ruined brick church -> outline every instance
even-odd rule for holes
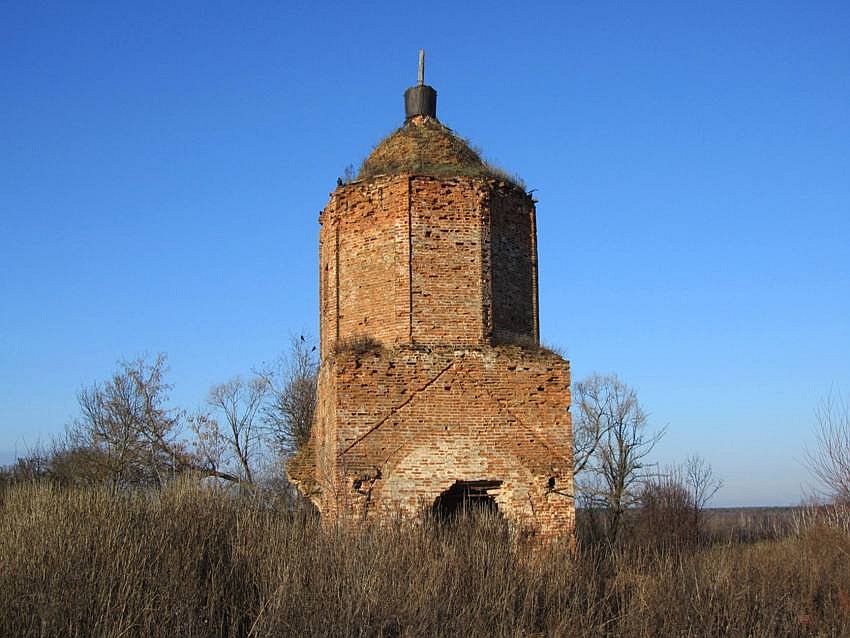
[[[405,123],[376,147],[352,182],[340,182],[320,216],[320,367],[316,413],[310,442],[288,463],[288,474],[299,490],[314,502],[323,517],[368,519],[391,513],[416,516],[427,510],[445,515],[464,505],[484,505],[499,512],[520,529],[544,537],[573,533],[574,521],[569,363],[539,344],[538,287],[535,202],[523,188],[490,168],[467,144],[436,118],[436,91],[425,83],[421,55],[419,83],[405,92]]]

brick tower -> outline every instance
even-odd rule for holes
[[[430,508],[444,514],[461,504],[486,504],[526,530],[545,537],[573,533],[574,515],[568,361],[539,346],[535,206],[532,197],[506,177],[493,172],[467,144],[436,119],[436,90],[424,84],[421,56],[419,84],[405,91],[406,122],[377,146],[363,164],[356,180],[338,186],[320,216],[320,366],[317,407],[311,441],[288,465],[289,477],[326,517],[369,518],[394,511],[414,516]]]

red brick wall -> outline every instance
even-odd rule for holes
[[[338,341],[366,334],[389,345],[401,343],[439,344],[448,342],[467,345],[489,343],[493,334],[503,342],[517,336],[536,343],[537,293],[532,200],[522,191],[491,178],[445,178],[394,176],[339,187],[321,216],[320,251],[320,295],[322,355],[329,353]]]
[[[322,354],[330,352],[337,340],[367,334],[390,344],[409,339],[409,281],[408,262],[409,240],[407,226],[408,210],[407,179],[394,179],[371,183],[360,183],[337,190],[321,217],[322,225],[320,236],[320,326]]]
[[[572,436],[569,409],[569,364],[553,353],[538,349],[536,235],[533,200],[522,190],[490,177],[435,177],[395,175],[339,186],[320,217],[320,318],[322,366],[319,379],[319,399],[311,443],[312,458],[304,455],[296,481],[326,515],[369,515],[394,509],[413,514],[432,503],[456,481],[500,481],[492,494],[501,512],[545,535],[572,532],[574,521],[572,494]],[[367,351],[351,349],[351,339],[368,336],[383,345]],[[504,341],[520,345],[495,345]]]
[[[322,385],[334,399],[319,406],[316,432],[336,432],[335,436],[325,436],[325,454],[336,458],[336,474],[324,476],[322,483],[336,488],[325,491],[320,507],[325,512],[344,510],[357,515],[396,510],[412,514],[431,506],[437,497],[457,480],[487,480],[503,482],[494,493],[500,511],[544,535],[572,532],[573,525],[572,494],[572,443],[569,411],[569,364],[554,354],[515,347],[490,348],[400,348],[364,353],[343,352],[325,362]],[[554,492],[548,488],[549,478],[557,479]]]
[[[412,340],[417,343],[434,344],[438,343],[481,344],[485,338],[483,289],[486,274],[482,272],[482,235],[486,221],[486,181],[465,178],[449,179],[417,178],[412,181],[411,195],[412,273]]]

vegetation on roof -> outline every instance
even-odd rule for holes
[[[361,166],[357,179],[364,180],[383,175],[406,173],[444,177],[452,176],[493,177],[503,180],[525,189],[522,180],[488,164],[469,143],[437,120],[429,117],[417,117],[410,120],[379,143]]]

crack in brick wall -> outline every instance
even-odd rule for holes
[[[377,429],[400,410],[412,401],[434,383],[440,379],[445,372],[454,367],[454,361],[446,366],[424,385],[413,392],[407,399],[397,406],[393,407],[388,414],[378,421],[363,434],[357,438],[338,454],[343,455]]]

